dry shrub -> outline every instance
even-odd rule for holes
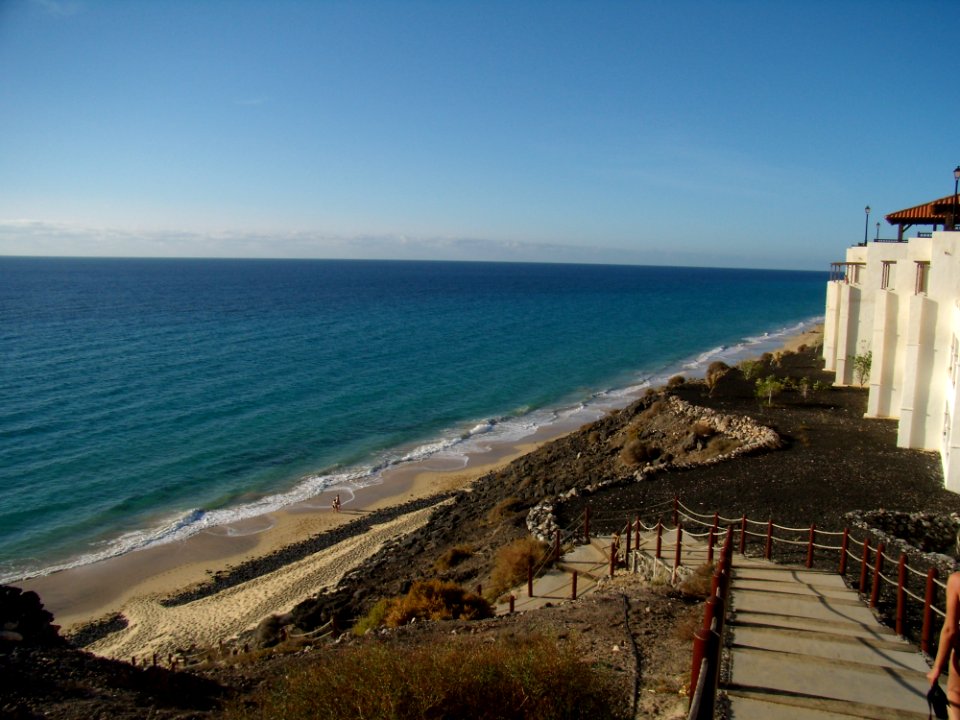
[[[265,718],[340,720],[415,718],[459,718],[465,720],[563,720],[583,717],[604,718],[625,717],[612,706],[620,696],[610,673],[585,664],[575,645],[533,635],[485,642],[473,637],[453,637],[434,643],[413,646],[372,643],[317,654],[310,664],[297,667],[274,682],[264,683],[251,698],[239,698],[226,706],[226,720]]]
[[[489,523],[493,525],[498,525],[506,520],[510,520],[523,510],[523,504],[516,496],[510,496],[498,503],[488,514],[487,518]]]
[[[673,388],[681,385],[685,383],[685,377],[682,375],[675,375],[670,378],[667,383],[667,388]]]
[[[705,375],[705,379],[710,395],[712,395],[718,383],[731,369],[727,364],[721,361],[713,361],[708,367]]]
[[[450,548],[440,556],[434,564],[434,567],[437,571],[442,572],[458,565],[473,556],[474,552],[474,548],[468,545],[458,545]]]
[[[695,634],[702,626],[703,621],[699,614],[691,614],[679,621],[673,628],[673,632],[676,639],[686,642],[692,642]]]
[[[514,541],[500,548],[497,552],[494,566],[491,576],[491,586],[490,591],[495,598],[507,590],[526,581],[529,565],[538,566],[546,556],[549,548],[546,544],[528,536]]]
[[[626,466],[636,466],[647,462],[654,459],[660,455],[660,448],[653,447],[639,440],[635,439],[630,441],[625,445],[620,454],[620,459]]]
[[[693,573],[686,577],[679,585],[679,590],[684,596],[702,599],[706,599],[709,595],[711,590],[714,567],[712,563],[705,563],[695,569]]]
[[[396,627],[407,624],[413,619],[430,620],[441,620],[458,619],[473,620],[491,617],[493,613],[489,603],[481,597],[464,589],[455,583],[436,580],[415,581],[407,594],[391,601],[384,619],[384,624],[389,627]]]
[[[694,434],[701,438],[705,438],[710,437],[716,434],[714,427],[707,422],[701,421],[697,421],[692,428]]]
[[[735,438],[728,436],[720,435],[716,435],[710,439],[704,453],[706,459],[728,454],[741,446],[741,442]]]

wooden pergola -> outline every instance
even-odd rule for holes
[[[933,231],[940,227],[947,229],[953,229],[960,221],[960,207],[956,203],[957,197],[951,194],[945,197],[886,215],[885,218],[890,225],[898,226],[898,241],[902,242],[905,231],[914,226],[931,226]]]

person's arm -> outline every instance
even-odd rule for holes
[[[947,597],[946,614],[940,635],[937,654],[931,669],[927,676],[931,683],[935,683],[943,671],[947,668],[947,664],[957,631],[958,621],[958,597],[960,597],[960,573],[954,573],[948,578],[946,593]]]

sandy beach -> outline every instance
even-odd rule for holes
[[[88,649],[100,655],[122,659],[156,653],[162,655],[194,645],[211,645],[230,640],[271,614],[285,612],[302,600],[335,585],[343,575],[361,564],[388,541],[416,530],[428,520],[432,506],[406,513],[337,544],[200,599],[169,607],[159,601],[210,578],[213,574],[332,529],[377,510],[436,496],[469,486],[471,482],[575,428],[559,425],[539,431],[523,443],[492,448],[488,453],[471,457],[466,467],[444,469],[435,462],[413,463],[384,471],[382,484],[360,489],[355,494],[347,488],[334,488],[309,501],[228,527],[213,528],[184,540],[22,582],[24,589],[35,590],[66,631],[114,613],[122,613],[129,626],[94,643]],[[794,350],[801,345],[815,346],[822,340],[822,327],[814,327],[784,341],[783,350]],[[337,514],[329,506],[336,492],[340,493],[344,508]]]
[[[262,557],[300,540],[332,529],[372,512],[466,487],[475,479],[533,450],[545,437],[536,442],[498,448],[484,455],[474,457],[465,469],[427,470],[419,463],[384,472],[383,483],[352,492],[345,488],[333,488],[313,500],[229,527],[209,529],[190,538],[21,582],[20,587],[38,592],[65,631],[110,614],[120,613],[128,620],[128,628],[91,646],[89,650],[105,656],[126,659],[134,655],[163,654],[192,645],[218,644],[255,625],[270,613],[282,613],[302,600],[335,584],[339,578],[378,550],[384,542],[410,532],[426,522],[432,507],[406,514],[323,551],[203,599],[170,608],[159,604],[161,599],[210,578],[213,573],[256,557]],[[329,504],[339,491],[344,507],[336,514]]]

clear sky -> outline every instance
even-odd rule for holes
[[[953,168],[960,163],[958,79],[960,3],[828,0],[553,2],[436,1],[340,2],[209,0],[0,0],[0,254],[246,257],[326,257],[565,261],[825,269],[864,235],[864,206],[870,204],[869,237],[884,214],[953,193]],[[881,237],[896,233],[883,222]]]

